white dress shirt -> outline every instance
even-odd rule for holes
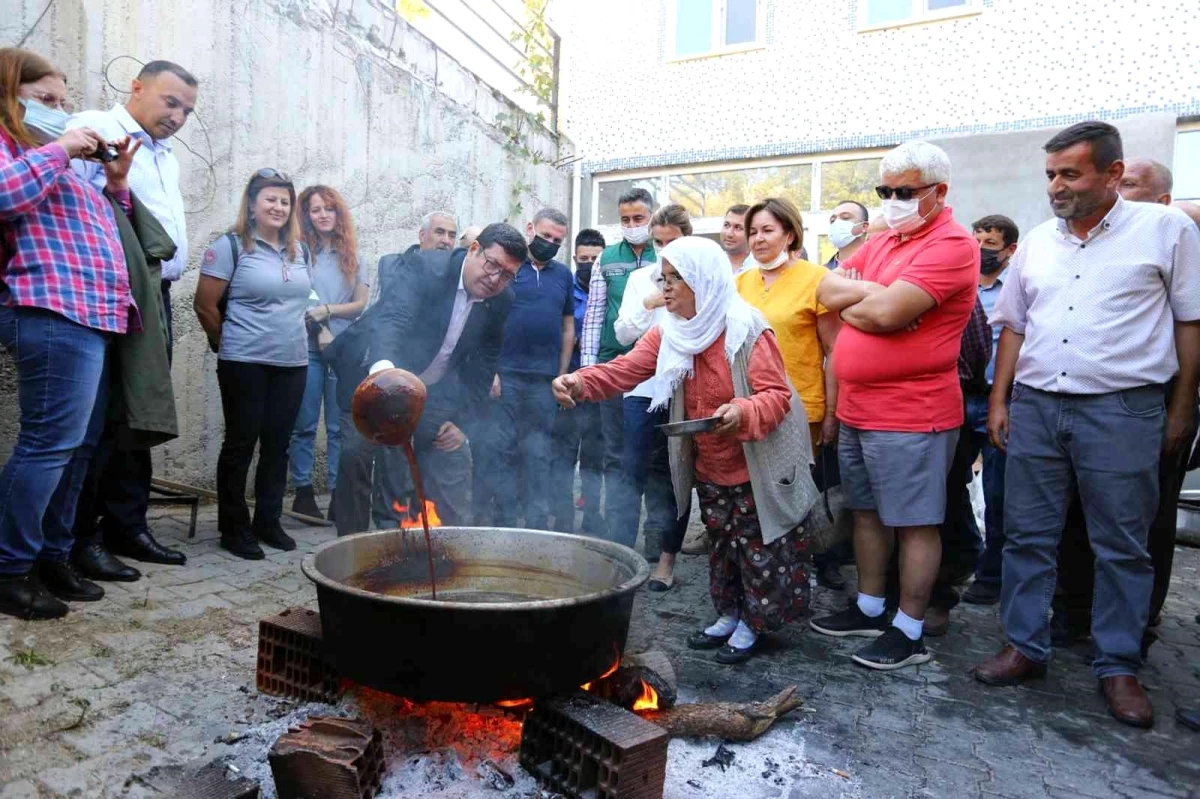
[[[128,177],[130,189],[153,214],[171,237],[177,248],[174,258],[162,263],[162,279],[170,281],[178,280],[185,270],[188,260],[188,243],[183,199],[180,190],[180,169],[169,140],[155,140],[139,126],[122,104],[108,111],[90,110],[73,115],[67,128],[90,127],[106,140],[116,140],[128,135],[141,141]],[[101,164],[95,161],[76,159],[71,163],[75,172],[103,192],[107,177]]]
[[[461,336],[473,305],[483,300],[471,297],[465,289],[461,268],[460,275],[449,324],[441,346],[434,358],[418,377],[428,386],[436,384],[444,377],[450,358],[456,347]],[[368,371],[373,374],[384,369],[394,368],[394,364],[387,360],[376,361]]]
[[[1025,237],[1013,258],[1005,282],[989,321],[1025,336],[1016,367],[1016,381],[1040,390],[1074,394],[1099,394],[1168,381],[1178,370],[1173,331],[1174,321],[1200,321],[1200,231],[1182,211],[1158,204],[1118,201],[1106,216],[1082,241],[1070,232],[1064,220],[1048,220]]]
[[[652,327],[661,323],[668,313],[662,305],[650,312],[645,308],[644,300],[660,291],[654,281],[661,274],[658,263],[638,268],[631,273],[626,284],[617,318],[614,323],[614,333],[619,343],[626,346],[632,345]],[[650,398],[649,380],[640,384],[622,396]]]

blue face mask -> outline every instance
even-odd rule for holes
[[[48,107],[36,101],[18,97],[18,101],[25,109],[23,123],[34,133],[35,137],[46,143],[56,140],[66,132],[66,125],[71,116],[64,111]]]

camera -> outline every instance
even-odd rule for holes
[[[115,161],[120,156],[117,148],[110,144],[102,142],[90,157],[104,163]]]

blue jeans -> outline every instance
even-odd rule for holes
[[[549,529],[549,511],[548,480],[551,451],[551,438],[558,407],[550,387],[552,377],[502,372],[498,420],[493,432],[499,471],[495,474],[497,526],[513,527],[523,514],[525,526],[534,529]],[[523,476],[524,490],[518,485]]]
[[[623,457],[624,399],[619,395],[602,401],[598,403],[600,423],[603,445],[602,471],[604,479],[604,504],[606,525],[610,531],[613,525],[612,514],[619,513],[620,498],[624,479],[623,468]]]
[[[650,399],[640,397],[628,397],[624,399],[622,478],[618,503],[608,511],[608,539],[632,547],[636,544],[643,497],[646,504],[646,556],[656,559],[660,550],[673,554],[680,552],[688,517],[679,520],[671,479],[666,436],[656,427],[669,421],[666,408],[649,413]]]
[[[988,397],[979,395],[966,395],[966,428],[982,453],[983,460],[982,481],[985,504],[985,545],[977,565],[974,579],[979,583],[1000,586],[1005,537],[1004,526],[1004,500],[1006,457],[1004,452],[991,445],[987,433]]]
[[[1011,401],[1004,512],[1006,536],[1001,594],[1001,616],[1008,638],[1023,655],[1041,663],[1051,658],[1049,613],[1055,589],[1057,551],[1071,494],[1078,488],[1095,563],[1092,635],[1096,652],[1093,668],[1097,678],[1135,674],[1142,663],[1140,644],[1147,621],[1154,576],[1146,546],[1148,532],[1157,508],[1159,458],[1165,414],[1163,386],[1151,385],[1100,395],[1052,394],[1016,384]]]
[[[290,477],[294,487],[311,486],[316,434],[323,401],[325,409],[325,426],[327,438],[327,455],[328,485],[331,489],[336,484],[337,468],[341,444],[340,413],[336,398],[337,381],[336,374],[322,359],[319,353],[310,352],[304,393],[290,442],[288,452]]]
[[[87,472],[88,464],[103,429],[108,394],[107,353],[111,335],[79,325],[47,310],[0,307],[0,343],[12,355],[17,372],[20,427],[12,454],[0,474],[0,575],[27,574],[36,560],[67,561],[73,543],[72,528],[77,500]]]
[[[584,513],[583,532],[594,535],[601,531],[600,501],[602,476],[603,440],[600,429],[598,405],[582,402],[575,408],[558,410],[552,436],[552,460],[550,472],[550,511],[555,520],[555,529],[562,532],[575,533],[574,474],[578,462]]]

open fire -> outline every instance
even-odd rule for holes
[[[654,711],[660,709],[660,700],[658,692],[648,683],[644,680],[639,680],[641,689],[640,695],[634,700],[631,709],[635,711]],[[607,670],[593,681],[585,682],[579,688],[585,692],[596,693],[602,683],[617,672],[621,663],[619,655]],[[497,707],[508,710],[523,710],[532,708],[534,701],[528,697],[519,699],[503,700],[492,703]]]
[[[402,517],[398,527],[402,529],[414,529],[423,528],[420,508],[411,509],[406,505],[402,505],[397,501],[393,501],[393,509]],[[443,524],[437,512],[435,503],[429,500],[424,501],[424,512],[430,527],[439,527]]]

